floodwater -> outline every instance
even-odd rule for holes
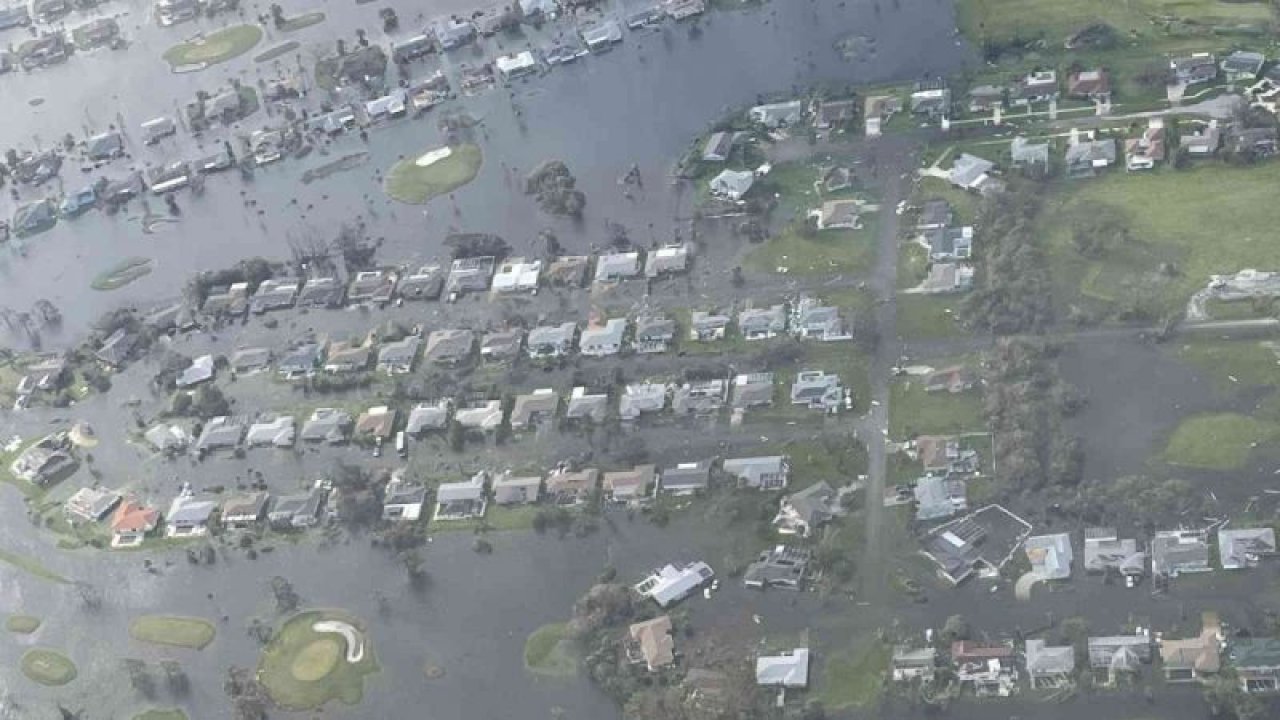
[[[443,142],[433,115],[371,131],[367,145],[354,135],[336,141],[328,158],[317,155],[267,166],[247,185],[233,172],[211,178],[202,197],[179,194],[182,218],[150,235],[141,233],[139,203],[112,218],[96,212],[0,250],[0,305],[26,311],[39,298],[49,298],[65,313],[61,335],[45,338],[47,346],[73,344],[92,320],[111,307],[148,304],[177,295],[191,272],[225,266],[245,256],[289,257],[290,239],[327,238],[339,223],[363,214],[373,237],[386,240],[379,257],[388,261],[427,259],[441,253],[440,240],[452,229],[498,233],[519,250],[530,247],[539,227],[552,227],[567,250],[584,250],[603,241],[606,220],[624,224],[636,239],[669,238],[685,194],[667,182],[669,171],[691,138],[728,109],[752,103],[759,96],[826,82],[840,87],[950,72],[970,54],[955,40],[952,9],[940,0],[902,0],[891,3],[827,0],[820,2],[773,2],[756,9],[708,14],[695,35],[683,24],[627,34],[621,46],[531,79],[447,105],[483,120],[477,138],[487,158],[479,176],[451,201],[438,199],[425,209],[394,204],[382,195],[375,173]],[[199,89],[212,90],[234,75],[250,82],[259,71],[249,54],[199,73],[173,75],[158,56],[168,44],[192,33],[197,26],[134,29],[142,9],[134,7],[125,34],[142,39],[125,52],[79,55],[57,68],[0,78],[0,103],[24,111],[6,114],[0,127],[5,143],[33,148],[36,133],[45,147],[65,131],[80,137],[86,128],[101,130],[120,113],[128,128],[163,111],[172,114]],[[577,224],[544,216],[519,191],[524,172],[547,158],[565,159],[588,196],[587,216]],[[323,4],[328,21],[298,33],[305,65],[338,34],[352,35],[356,26],[377,30],[376,4],[357,6]],[[102,295],[88,289],[95,274],[132,255],[156,260],[154,272],[122,289]],[[371,154],[367,165],[305,186],[298,180],[306,169],[362,148]],[[852,35],[876,37],[876,50],[851,63],[835,50],[837,41]],[[635,162],[646,185],[635,201],[625,199],[616,182]],[[195,156],[195,149],[142,149],[136,161],[159,162],[165,154]],[[272,121],[261,112],[243,122],[245,134]],[[64,166],[65,188],[80,187],[79,169]],[[443,59],[451,65],[472,59],[465,49]],[[401,9],[402,26],[410,27],[417,10]],[[107,174],[121,177],[126,163],[119,160]],[[27,99],[45,96],[45,104],[28,109]],[[222,136],[204,138],[205,148],[220,145]],[[258,52],[281,40],[277,38],[260,43]],[[151,207],[163,213],[163,204],[152,198]],[[258,202],[248,208],[242,191]],[[39,196],[25,189],[23,201]]]

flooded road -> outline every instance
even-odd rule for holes
[[[903,0],[876,12],[877,2],[828,2],[772,3],[758,9],[707,14],[699,34],[680,24],[626,34],[621,46],[542,75],[472,98],[462,98],[423,117],[370,131],[367,145],[353,135],[336,140],[327,159],[318,154],[265,167],[247,185],[233,172],[211,178],[202,197],[180,194],[181,223],[161,226],[154,235],[142,234],[139,202],[112,218],[96,212],[0,250],[0,305],[25,309],[41,297],[51,299],[66,316],[61,336],[45,338],[48,345],[71,344],[95,317],[111,307],[147,304],[177,295],[192,272],[225,266],[244,256],[289,257],[290,238],[328,237],[337,224],[363,214],[373,237],[386,239],[380,258],[391,263],[439,256],[443,236],[452,229],[498,233],[518,251],[530,248],[539,227],[552,227],[568,251],[603,243],[605,221],[623,223],[635,238],[668,238],[683,207],[681,189],[668,184],[667,175],[689,140],[728,109],[755,102],[758,96],[824,83],[842,87],[947,72],[969,55],[955,40],[951,6],[935,0]],[[199,88],[212,89],[233,75],[253,79],[252,53],[197,74],[172,75],[158,56],[163,49],[136,44],[124,53],[79,55],[58,68],[0,79],[0,102],[19,103],[57,83],[58,95],[29,114],[5,115],[0,136],[29,148],[33,132],[47,145],[50,125],[79,134],[86,111],[97,128],[111,120],[116,97],[128,125],[189,100]],[[464,110],[483,123],[476,137],[486,156],[477,180],[455,193],[456,204],[440,198],[425,209],[395,204],[382,195],[376,173],[444,141],[436,120],[443,108]],[[524,173],[547,157],[565,159],[587,193],[587,210],[582,222],[559,221],[538,213],[532,200],[519,193]],[[99,294],[88,287],[95,275],[130,255],[152,258],[154,272],[120,290]],[[371,153],[366,165],[304,186],[299,180],[304,170],[360,149]],[[298,34],[305,43],[329,43],[349,9],[324,6],[331,19]],[[875,36],[877,50],[852,63],[842,58],[834,44],[851,35]],[[633,201],[624,197],[616,180],[637,163],[646,187]],[[375,7],[354,7],[353,26],[374,27]],[[242,123],[246,133],[269,122],[261,111]],[[78,187],[77,168],[63,167],[67,189]],[[446,64],[467,61],[471,50],[444,57]],[[182,148],[163,150],[146,156],[152,163]],[[179,27],[162,35],[171,41],[190,31]],[[67,107],[65,100],[84,96],[83,106]],[[152,198],[150,207],[162,213],[164,204]],[[256,208],[245,205],[245,191],[256,201]],[[316,48],[302,52],[307,67]],[[124,165],[107,173],[122,176]]]

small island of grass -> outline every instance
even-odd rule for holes
[[[303,612],[288,620],[266,647],[260,663],[258,677],[271,699],[281,708],[294,711],[318,709],[334,699],[351,706],[359,703],[363,696],[365,676],[379,669],[366,633],[357,620],[339,611],[325,610]]]
[[[408,158],[395,164],[386,175],[384,182],[384,190],[389,197],[407,204],[424,204],[435,197],[449,193],[473,180],[478,173],[482,163],[482,154],[480,148],[473,144],[462,144],[435,149],[414,158]]]
[[[524,650],[524,662],[526,669],[535,674],[558,677],[571,677],[577,672],[577,662],[568,633],[568,625],[564,623],[551,623],[537,629],[527,639]]]
[[[144,276],[151,272],[153,263],[149,259],[135,256],[124,260],[96,276],[91,285],[92,289],[100,291],[109,291],[119,289]]]
[[[136,618],[129,626],[130,636],[139,641],[155,644],[201,650],[214,640],[215,630],[213,624],[201,618],[151,615]]]
[[[23,655],[21,662],[21,671],[29,679],[39,684],[52,687],[66,685],[77,677],[77,669],[74,663],[64,655],[56,651],[45,648],[34,648]]]
[[[259,43],[263,36],[263,30],[255,25],[238,25],[224,28],[195,39],[174,46],[165,52],[163,56],[173,69],[194,66],[206,67],[229,60],[247,52]]]
[[[40,618],[28,615],[10,615],[5,622],[5,629],[11,633],[20,634],[30,634],[36,631],[41,624]]]

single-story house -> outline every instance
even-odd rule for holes
[[[1189,156],[1207,156],[1215,154],[1221,143],[1221,131],[1216,122],[1212,119],[1207,126],[1191,134],[1179,136],[1179,147]]]
[[[396,410],[387,406],[376,406],[368,409],[357,418],[354,429],[356,435],[385,439],[391,436],[397,414]]]
[[[1097,637],[1089,637],[1087,643],[1090,668],[1097,670],[1105,670],[1109,672],[1136,672],[1140,664],[1150,663],[1153,654],[1151,636],[1145,631],[1141,634]]]
[[[141,544],[147,534],[155,530],[159,522],[160,514],[158,510],[147,506],[133,499],[128,499],[118,505],[112,517],[110,525],[112,534],[111,548],[134,547]]]
[[[1146,554],[1138,550],[1137,541],[1131,538],[1121,539],[1114,528],[1086,528],[1084,532],[1084,568],[1087,573],[1102,573],[1113,571],[1128,575],[1140,576],[1145,574]]]
[[[949,182],[959,188],[969,190],[977,190],[990,172],[995,169],[995,163],[967,153],[961,153],[954,161],[948,175]]]
[[[1050,69],[1034,71],[1017,80],[1011,92],[1010,101],[1012,105],[1027,105],[1039,102],[1046,102],[1058,98],[1058,83],[1056,71]]]
[[[388,375],[411,374],[421,341],[419,337],[411,334],[400,340],[387,343],[380,349],[377,359],[377,370]]]
[[[409,412],[405,430],[409,435],[417,435],[430,430],[444,430],[449,418],[450,402],[446,399],[434,404],[428,403],[418,403]]]
[[[677,415],[709,415],[717,413],[724,406],[728,392],[728,384],[724,379],[717,378],[687,383],[675,388],[672,398],[672,410]]]
[[[652,278],[684,272],[688,268],[689,246],[683,243],[662,246],[646,253],[645,270],[646,277]]]
[[[520,395],[515,398],[511,411],[509,421],[512,430],[521,430],[539,425],[543,423],[554,419],[558,411],[560,403],[558,392],[551,388],[539,388],[530,393]]]
[[[598,424],[602,423],[608,418],[609,396],[607,392],[591,392],[584,386],[577,386],[572,389],[566,409],[565,420],[588,420],[593,423]]]
[[[708,487],[710,476],[710,462],[706,461],[683,463],[662,470],[659,477],[658,486],[659,492],[670,495],[686,495],[695,493]]]
[[[578,256],[560,256],[553,261],[547,269],[546,278],[549,285],[573,288],[581,287],[585,282],[590,264],[590,257],[583,255]]]
[[[475,340],[475,335],[471,330],[461,329],[442,329],[431,332],[428,337],[423,359],[434,364],[450,366],[460,364],[470,357]]]
[[[211,419],[205,424],[196,443],[196,450],[203,452],[207,452],[220,449],[237,447],[241,442],[246,429],[246,424],[243,418],[227,416],[220,416]]]
[[[122,501],[120,493],[105,488],[95,487],[86,487],[78,490],[65,501],[63,509],[65,515],[70,522],[98,522],[116,507]]]
[[[714,341],[723,339],[731,319],[728,315],[703,311],[693,311],[690,317],[689,339],[693,341]]]
[[[312,376],[320,366],[323,359],[323,346],[317,343],[306,343],[288,351],[277,361],[276,368],[279,375],[285,379],[293,379]]]
[[[674,663],[674,641],[672,633],[672,623],[669,615],[662,615],[655,618],[630,625],[628,633],[632,646],[628,648],[630,657],[634,652],[635,662],[643,662],[649,672],[657,672]]]
[[[1211,571],[1208,539],[1203,531],[1175,530],[1175,531],[1157,531],[1151,542],[1152,572],[1154,576],[1175,577],[1183,573]]]
[[[489,431],[494,430],[501,425],[504,414],[501,400],[493,399],[455,409],[454,420],[464,428],[472,430]]]
[[[524,336],[524,331],[518,327],[513,329],[490,332],[485,334],[480,340],[480,356],[483,361],[497,362],[509,360],[518,355],[523,346]]]
[[[1032,688],[1054,688],[1063,686],[1070,680],[1075,668],[1075,649],[1072,645],[1058,646],[1049,646],[1045,640],[1040,638],[1031,638],[1026,641],[1024,654],[1026,668]]]
[[[928,475],[917,480],[913,489],[913,494],[916,504],[916,520],[924,522],[948,518],[967,510],[967,490],[963,480],[947,476]]]
[[[607,498],[616,502],[631,502],[646,497],[648,493],[648,488],[655,482],[656,476],[655,466],[650,464],[636,466],[630,470],[609,472],[604,473],[602,482],[604,494]]]
[[[360,271],[355,274],[348,287],[346,299],[350,303],[355,304],[368,302],[377,305],[384,305],[390,302],[395,295],[399,274],[395,269],[385,269]]]
[[[491,256],[454,259],[445,286],[445,290],[451,298],[462,295],[468,292],[481,292],[489,288],[495,265],[495,258]]]
[[[1162,119],[1152,118],[1149,125],[1138,138],[1129,138],[1125,140],[1126,169],[1130,171],[1146,170],[1151,169],[1158,163],[1165,159],[1165,131]]]
[[[774,374],[767,372],[737,374],[733,381],[732,407],[736,410],[745,410],[757,407],[772,405],[774,392]]]
[[[666,352],[675,338],[676,330],[675,320],[661,314],[642,316],[636,319],[635,325],[633,345],[637,353],[645,354]]]
[[[487,503],[485,498],[486,474],[482,472],[473,476],[470,480],[462,482],[441,483],[436,490],[436,507],[433,520],[458,520],[481,517],[485,514]]]
[[[575,505],[584,502],[592,492],[596,490],[600,474],[596,468],[588,468],[577,471],[571,471],[565,468],[558,468],[550,473],[546,479],[546,495],[559,505]]]
[[[492,285],[493,292],[500,294],[519,292],[531,292],[536,293],[542,269],[542,260],[527,261],[523,258],[510,258],[501,264],[493,278]]]
[[[932,682],[937,666],[937,652],[933,647],[917,648],[910,648],[906,646],[898,646],[894,648],[891,660],[892,678],[898,682],[909,682],[916,679],[920,679],[925,682]]]
[[[785,455],[753,457],[730,458],[723,461],[722,468],[724,473],[737,479],[739,486],[765,490],[784,489],[789,481],[790,463]]]
[[[1109,73],[1102,69],[1090,69],[1073,73],[1068,76],[1067,85],[1067,96],[1073,98],[1109,102],[1110,96]]]
[[[158,451],[163,452],[180,450],[191,444],[192,438],[188,431],[180,425],[162,423],[151,428],[143,435],[148,443]]]
[[[743,338],[748,341],[773,338],[786,331],[787,323],[787,317],[785,306],[780,303],[766,308],[747,308],[740,311],[738,317],[738,327]]]
[[[386,521],[415,521],[420,518],[426,501],[427,490],[424,486],[405,482],[399,479],[394,479],[387,485],[384,496],[382,519]]]
[[[225,527],[235,529],[245,529],[255,526],[265,519],[270,497],[266,492],[253,492],[233,495],[222,501],[220,523]]]
[[[735,202],[741,200],[753,187],[756,175],[751,171],[726,170],[722,171],[709,181],[710,194]]]
[[[219,505],[215,500],[198,498],[185,492],[173,500],[165,516],[166,526],[165,537],[200,537],[208,534],[210,518]]]
[[[833,412],[839,408],[844,392],[837,375],[815,370],[803,370],[798,373],[790,391],[791,404],[829,412]]]
[[[313,488],[307,492],[281,496],[277,498],[268,513],[268,521],[273,527],[284,528],[301,528],[312,527],[319,521],[325,498],[325,492],[319,488]]]
[[[1224,529],[1218,530],[1218,545],[1222,569],[1237,569],[1254,567],[1264,558],[1274,556],[1276,552],[1276,540],[1274,528],[1269,527]]]
[[[853,336],[845,329],[843,320],[837,307],[825,305],[813,298],[805,297],[795,305],[790,323],[792,334],[801,339],[810,339],[828,342],[847,340]]]
[[[336,277],[327,276],[323,277],[312,277],[306,280],[298,295],[296,302],[298,307],[317,308],[331,308],[340,306],[345,296],[346,286]]]
[[[1211,612],[1203,612],[1202,617],[1202,628],[1200,634],[1196,637],[1185,639],[1162,638],[1159,642],[1162,665],[1166,682],[1174,683],[1189,682],[1203,682],[1219,672],[1221,668],[1222,631],[1218,616]]]
[[[1264,54],[1254,51],[1236,50],[1221,60],[1220,66],[1225,78],[1229,82],[1237,82],[1242,81],[1251,82],[1257,79],[1267,58]]]
[[[634,590],[641,596],[651,598],[661,607],[666,608],[685,598],[714,577],[714,570],[704,562],[697,561],[680,566],[669,564],[655,570],[641,582],[634,586]]]
[[[814,529],[833,518],[838,512],[838,499],[837,494],[826,481],[821,481],[785,497],[781,501],[779,512],[773,521],[778,533],[803,537],[808,537]]]
[[[1068,175],[1075,178],[1095,176],[1097,172],[1114,164],[1117,156],[1115,140],[1110,138],[1105,139],[1083,140],[1069,146],[1065,153],[1065,161]]]
[[[277,447],[292,447],[295,439],[295,422],[292,416],[283,415],[275,417],[265,417],[250,425],[245,437],[245,443],[250,447],[255,447],[269,445]]]
[[[1066,533],[1053,534],[1028,537],[1024,542],[1024,549],[1033,572],[1044,580],[1058,580],[1070,578],[1071,573],[1071,565],[1073,557],[1070,535]]]
[[[1280,639],[1254,637],[1234,639],[1229,643],[1228,654],[1229,663],[1235,668],[1238,681],[1245,692],[1254,693],[1270,693],[1280,690]]]
[[[597,259],[594,279],[596,283],[613,283],[638,276],[641,269],[639,251],[602,254]]]
[[[840,229],[857,229],[861,227],[861,215],[862,203],[853,199],[844,199],[825,201],[820,207],[809,212],[809,216],[815,220],[817,230]]]
[[[931,118],[946,117],[950,115],[951,103],[951,92],[949,88],[943,87],[929,87],[916,90],[910,94],[910,109],[912,114],[927,116]]]
[[[603,326],[589,327],[582,332],[579,338],[579,352],[586,356],[601,357],[617,354],[623,347],[625,335],[628,323],[626,318],[610,318]]]
[[[665,384],[644,382],[646,383],[630,384],[626,385],[619,399],[619,418],[624,421],[632,421],[638,419],[643,413],[657,413],[665,409],[667,399],[668,389]]]
[[[968,110],[972,113],[986,113],[1003,106],[1007,88],[986,84],[973,87],[969,92]]]
[[[800,589],[806,577],[811,555],[810,550],[786,545],[777,545],[761,552],[757,559],[748,565],[743,574],[743,583],[745,587],[755,589],[765,589],[775,587],[790,589]]]
[[[256,314],[262,314],[274,310],[290,308],[294,305],[299,292],[299,281],[295,278],[272,278],[264,281],[260,284],[250,300],[250,310]]]
[[[1017,136],[1011,142],[1010,149],[1011,163],[1012,167],[1027,170],[1038,168],[1042,170],[1047,169],[1049,162],[1049,155],[1050,147],[1048,142],[1034,143],[1021,136]]]
[[[104,340],[101,346],[94,354],[95,358],[104,365],[113,369],[118,369],[127,361],[140,340],[140,336],[124,328],[119,328]]]
[[[360,343],[349,341],[339,341],[331,344],[328,350],[327,356],[322,367],[325,372],[333,374],[340,374],[357,372],[365,370],[368,366],[372,355],[372,348],[368,342]]]
[[[526,351],[530,358],[537,359],[562,357],[572,352],[577,331],[577,325],[573,322],[566,322],[559,325],[539,326],[530,331],[526,339]]]
[[[789,652],[776,655],[758,657],[756,661],[756,684],[759,686],[804,689],[808,684],[809,660],[809,648],[797,648]]]
[[[270,348],[258,347],[238,349],[231,357],[229,363],[232,369],[238,374],[249,374],[265,370],[270,366],[272,355]]]
[[[710,135],[703,147],[701,158],[703,162],[714,163],[721,163],[726,162],[731,152],[734,143],[735,133],[729,132],[715,132]]]
[[[300,436],[303,441],[310,442],[326,442],[332,444],[340,443],[346,440],[353,423],[353,419],[350,414],[343,410],[334,408],[317,408],[303,425]]]
[[[754,122],[771,129],[794,125],[800,121],[803,109],[802,102],[797,100],[759,105],[753,107],[748,110],[748,117]]]
[[[499,505],[530,504],[537,502],[541,492],[542,478],[538,476],[513,476],[508,472],[493,479],[491,486],[494,502]]]
[[[1218,70],[1216,57],[1211,53],[1194,53],[1188,56],[1174,58],[1170,58],[1170,70],[1175,82],[1185,85],[1190,85],[1212,81],[1217,78]]]
[[[439,265],[425,265],[412,272],[400,281],[397,293],[399,297],[408,300],[433,300],[439,298],[444,286],[444,273]]]
[[[844,100],[825,100],[819,103],[813,114],[812,125],[819,130],[828,130],[840,127],[856,115],[856,100],[852,99]]]

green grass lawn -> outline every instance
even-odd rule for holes
[[[296,16],[285,18],[280,28],[283,32],[294,32],[317,24],[322,22],[327,18],[324,12],[311,12]]]
[[[879,641],[873,641],[856,647],[835,652],[826,660],[818,691],[818,698],[827,710],[870,709],[878,705],[884,688],[891,652],[887,645]]]
[[[747,267],[761,273],[775,273],[780,268],[786,268],[787,275],[808,276],[833,275],[855,275],[867,272],[875,262],[875,223],[864,221],[865,226],[857,230],[824,230],[810,237],[803,237],[794,226],[790,226],[777,236],[766,241],[749,252],[744,262]]]
[[[78,673],[76,666],[71,660],[61,653],[47,648],[35,648],[26,652],[21,659],[21,671],[29,679],[39,684],[53,687],[65,685],[74,680]]]
[[[264,651],[259,667],[258,678],[273,701],[284,710],[317,710],[334,699],[353,706],[363,698],[365,676],[379,670],[367,633],[357,620],[339,611],[325,610],[299,613],[287,621],[274,636]],[[339,635],[314,631],[313,626],[318,621],[341,621],[354,626],[364,637],[364,655],[358,663],[346,662],[346,642],[340,642],[343,654],[326,674],[315,679],[310,675],[316,648],[326,646]]]
[[[142,257],[131,257],[126,259],[97,275],[91,284],[92,290],[107,291],[118,289],[152,272],[152,261]]]
[[[963,301],[963,295],[957,294],[938,295],[900,294],[896,300],[896,330],[899,337],[908,340],[915,340],[955,337],[965,334],[965,329],[957,322],[956,317]]]
[[[432,522],[429,526],[429,532],[474,531],[478,529],[497,532],[507,531],[528,530],[532,528],[534,519],[540,508],[535,505],[522,505],[502,506],[490,502],[484,518],[464,520],[451,520]]]
[[[1215,470],[1233,470],[1243,466],[1255,445],[1280,440],[1280,423],[1258,419],[1234,413],[1217,413],[1196,415],[1183,419],[1173,433],[1162,456],[1163,461],[1173,465]]]
[[[394,199],[407,204],[424,204],[435,197],[449,193],[470,182],[478,173],[482,163],[482,152],[478,146],[468,143],[451,147],[451,154],[424,167],[417,164],[418,156],[410,157],[395,164],[388,172],[384,181],[384,192]]]
[[[540,627],[531,634],[526,641],[524,649],[524,664],[526,669],[535,674],[558,677],[571,677],[577,673],[577,660],[572,645],[572,641],[568,636],[568,627],[566,623],[552,623]]]
[[[169,709],[151,709],[134,716],[133,720],[188,720],[188,717],[183,710],[175,708]]]
[[[1280,356],[1271,344],[1255,341],[1228,341],[1215,338],[1196,338],[1178,348],[1178,356],[1212,375],[1217,386],[1223,389],[1228,389],[1239,384],[1280,387]]]
[[[41,624],[40,618],[28,615],[10,615],[5,622],[5,629],[11,633],[27,635],[35,632]]]
[[[38,578],[61,584],[69,584],[70,580],[47,568],[35,559],[5,550],[0,549],[0,561],[14,566]]]
[[[238,25],[228,27],[215,31],[195,40],[178,44],[166,51],[162,57],[174,68],[191,65],[211,65],[227,61],[251,50],[263,37],[263,30],[256,25]]]
[[[970,432],[987,432],[987,427],[983,414],[981,390],[977,388],[955,394],[944,392],[926,393],[923,377],[905,377],[896,379],[891,386],[889,407],[890,419],[890,437],[896,440],[906,440],[918,435],[955,434]],[[939,363],[939,368],[952,364],[964,364],[958,360],[956,363]]]
[[[1059,302],[1098,304],[1114,309],[1117,303],[1144,302],[1163,313],[1182,309],[1192,293],[1206,286],[1211,274],[1233,273],[1245,268],[1269,269],[1280,255],[1280,236],[1274,230],[1280,223],[1280,203],[1274,202],[1272,189],[1280,182],[1280,163],[1267,163],[1246,167],[1234,167],[1219,163],[1206,163],[1192,169],[1134,174],[1115,172],[1087,182],[1063,183],[1038,220],[1058,283],[1054,293]],[[1116,207],[1128,216],[1132,239],[1095,260],[1083,257],[1072,245],[1070,229],[1073,219],[1093,212],[1100,203]],[[1170,278],[1157,272],[1163,262],[1173,263],[1179,272]]]
[[[129,629],[130,636],[136,640],[149,643],[200,650],[212,642],[216,634],[213,624],[204,619],[189,617],[149,615],[136,618],[131,622]]]

